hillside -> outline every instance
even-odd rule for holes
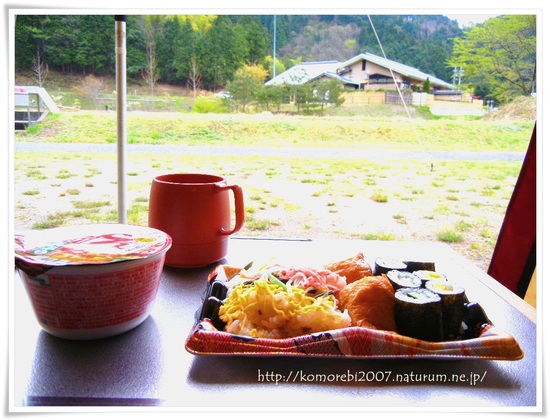
[[[311,17],[299,28],[291,28],[287,43],[279,48],[284,61],[298,58],[302,61],[311,61],[334,60],[344,61],[361,52],[368,52],[378,55],[386,54],[389,58],[419,68],[440,78],[448,78],[452,76],[450,69],[445,68],[445,62],[452,49],[452,39],[463,33],[454,22],[443,16],[406,16],[402,15],[370,16],[362,16],[337,16]],[[375,31],[380,41],[376,40]]]
[[[399,15],[379,15],[370,17],[366,15],[334,15],[304,16],[279,15],[274,30],[275,16],[241,16],[237,15],[203,16],[166,15],[158,16],[127,16],[127,70],[129,79],[140,80],[148,69],[147,65],[154,59],[157,82],[186,86],[190,80],[198,80],[205,89],[213,91],[224,87],[233,77],[236,70],[246,63],[257,63],[269,68],[273,66],[273,48],[276,48],[278,72],[303,61],[346,60],[361,52],[367,51],[382,56],[381,46],[388,58],[417,68],[444,80],[452,80],[452,69],[446,67],[453,45],[453,39],[463,34],[456,22],[443,16]],[[36,16],[18,15],[15,27],[15,74],[37,70],[37,52],[44,68],[70,75],[113,75],[115,70],[113,16],[60,15]],[[146,45],[151,45],[155,48],[149,51]],[[377,42],[375,30],[382,45]]]

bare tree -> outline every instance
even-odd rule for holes
[[[148,15],[146,16],[140,16],[138,20],[138,24],[144,36],[146,44],[146,64],[144,68],[141,72],[142,77],[150,89],[152,103],[154,109],[154,90],[156,82],[160,79],[160,73],[158,69],[158,64],[156,56],[156,47],[155,34],[160,32],[162,25],[162,16],[156,15]]]
[[[34,74],[35,79],[37,82],[39,87],[43,87],[43,84],[47,76],[48,72],[48,63],[43,60],[39,50],[37,47],[36,57],[32,60],[31,68]]]
[[[143,78],[149,87],[150,87],[151,99],[154,100],[154,87],[160,76],[158,69],[158,63],[156,57],[155,44],[151,40],[147,45],[146,50],[146,54],[147,62],[146,66],[141,73]],[[154,108],[154,102],[153,105]]]
[[[102,79],[96,77],[92,75],[87,75],[82,83],[74,89],[81,94],[89,97],[93,102],[96,109],[99,109],[101,102],[101,94],[105,91],[105,87]]]
[[[187,83],[189,88],[193,91],[193,97],[196,97],[197,92],[200,87],[202,78],[200,72],[198,60],[196,58],[192,58],[191,61],[188,81]]]

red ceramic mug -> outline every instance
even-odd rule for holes
[[[166,255],[165,264],[172,267],[202,267],[223,259],[227,255],[229,235],[239,231],[244,226],[244,205],[242,189],[237,185],[228,185],[224,178],[216,175],[188,173],[160,175],[153,179],[150,192],[148,225],[171,235],[173,245]],[[232,228],[232,214],[230,190],[234,195],[235,224]]]

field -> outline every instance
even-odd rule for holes
[[[503,218],[521,166],[521,161],[477,160],[458,160],[452,155],[461,151],[525,151],[533,128],[532,122],[522,120],[408,119],[401,116],[372,117],[352,115],[319,117],[295,117],[267,114],[202,115],[185,113],[135,113],[128,116],[128,144],[158,145],[158,152],[129,152],[126,166],[128,223],[146,225],[150,182],[153,177],[163,173],[197,171],[220,174],[243,187],[247,214],[246,226],[238,235],[317,238],[323,237],[389,240],[424,240],[445,242],[485,270],[488,266]],[[16,229],[44,229],[55,226],[93,222],[117,222],[117,164],[115,154],[92,151],[72,152],[19,152],[16,147],[14,179],[14,220]],[[15,142],[112,144],[116,142],[116,122],[114,112],[80,112],[51,115],[42,125],[16,135]],[[380,160],[351,156],[314,158],[306,150],[337,150],[343,148],[353,151],[429,150],[449,152],[448,158],[404,159],[398,155]],[[222,146],[227,148],[223,154],[162,153],[162,145],[193,147]],[[286,156],[243,154],[238,150],[268,146],[276,150],[306,151],[304,155],[290,154]]]

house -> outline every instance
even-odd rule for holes
[[[300,85],[317,80],[328,80],[335,79],[342,83],[343,87],[352,90],[341,93],[341,97],[344,101],[344,106],[358,106],[380,104],[406,103],[410,104],[430,107],[430,111],[436,115],[473,115],[480,116],[485,113],[482,100],[473,98],[470,94],[457,89],[454,85],[410,66],[368,53],[362,53],[344,62],[332,61],[307,62],[293,67],[265,83],[267,85],[277,85],[281,84]],[[417,92],[422,89],[426,80],[429,80],[431,93]],[[290,103],[294,103],[296,99],[295,94],[291,92]],[[400,90],[408,89],[410,91],[398,94],[396,84]]]
[[[342,64],[341,62],[335,61],[322,61],[318,62],[308,62],[297,65],[286,71],[278,75],[274,78],[266,82],[265,85],[275,85],[284,84],[299,85],[316,80],[336,79],[342,82],[343,86],[347,88],[359,88],[359,83],[344,76],[339,74],[338,71]]]
[[[362,90],[373,89],[387,89],[394,90],[396,82],[400,89],[416,86],[421,88],[426,79],[429,79],[430,87],[436,91],[455,89],[453,85],[417,69],[370,53],[362,53],[344,62],[330,61],[304,63],[293,67],[268,81],[265,85],[290,84],[301,84],[320,79],[336,79],[342,82],[344,87]]]
[[[440,90],[454,89],[455,86],[413,67],[369,53],[362,53],[344,62],[338,70],[338,74],[360,83],[360,89],[395,89],[395,83],[399,84],[399,89],[410,88],[414,85],[421,88],[423,84],[428,78],[431,89]]]

